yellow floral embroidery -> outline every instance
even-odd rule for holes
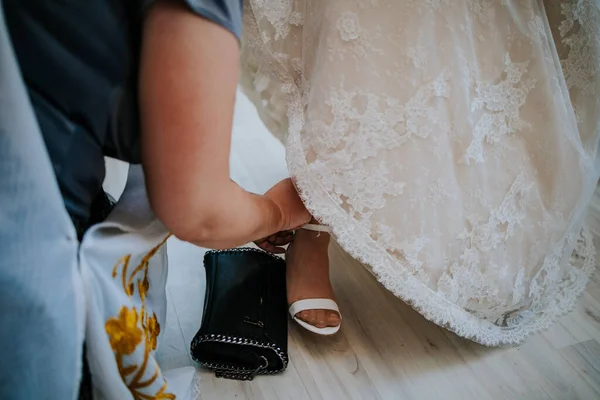
[[[160,325],[154,312],[151,318],[148,318],[147,321],[146,331],[147,339],[150,343],[152,350],[156,350],[157,344],[157,339],[160,333]]]
[[[161,371],[155,361],[153,367],[154,372],[149,378],[144,379],[148,366],[151,351],[156,349],[158,337],[160,333],[160,325],[154,312],[150,317],[146,308],[146,297],[150,286],[148,278],[148,266],[150,260],[171,235],[169,234],[143,258],[140,264],[130,273],[128,272],[131,255],[127,255],[121,258],[115,265],[112,272],[112,277],[117,279],[120,271],[121,284],[126,295],[131,298],[137,288],[142,304],[139,311],[134,307],[130,308],[125,306],[121,307],[118,317],[109,318],[105,324],[105,329],[115,356],[120,375],[127,385],[135,400],[170,400],[175,399],[175,395],[167,392],[167,385],[165,381],[160,389],[153,394],[147,393],[147,389],[155,383]],[[124,356],[132,355],[143,341],[143,359],[141,365],[134,364],[125,366]]]
[[[118,269],[121,265],[123,267],[122,274],[121,273],[122,279],[122,284],[125,291],[128,296],[131,296],[133,293],[133,288],[126,287],[127,283],[126,284],[127,269],[132,255],[126,255],[120,259],[114,267],[112,273],[112,277],[116,279]]]
[[[106,322],[105,327],[107,333],[110,339],[110,343],[112,348],[115,353],[128,355],[133,353],[142,340],[142,332],[137,325],[138,321],[137,310],[134,308],[130,310],[123,306],[120,311],[118,318],[111,318]]]

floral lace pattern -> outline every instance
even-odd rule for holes
[[[594,166],[600,133],[600,6],[593,0],[418,1],[414,0],[246,0],[242,84],[269,129],[286,143],[288,166],[311,213],[331,227],[341,247],[364,263],[385,287],[434,322],[485,345],[513,344],[544,328],[572,308],[595,269],[594,247],[583,223],[587,203],[599,178]]]
[[[340,17],[337,22],[337,27],[340,33],[341,40],[347,41],[356,40],[360,35],[360,29],[358,17],[355,13],[349,12],[344,12]]]

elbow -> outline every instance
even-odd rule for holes
[[[219,235],[221,225],[218,217],[219,213],[217,209],[218,205],[210,202],[206,202],[198,201],[194,202],[171,199],[150,199],[151,206],[156,216],[169,231],[173,235],[182,241],[189,242],[202,247],[213,248],[213,244]]]
[[[166,222],[159,217],[160,220],[175,237],[182,241],[188,242],[206,248],[214,248],[213,243],[218,232],[217,232],[213,223],[207,219],[196,220],[193,224],[187,222],[173,221]]]
[[[172,235],[182,241],[188,242],[206,248],[216,248],[215,244],[220,234],[219,225],[215,218],[211,218],[205,215],[197,218],[172,216],[168,214],[157,215],[158,219],[162,222]]]

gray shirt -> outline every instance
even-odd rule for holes
[[[153,0],[3,0],[5,16],[13,45],[54,169],[67,209],[74,220],[84,224],[89,218],[91,205],[101,193],[105,173],[104,156],[110,156],[131,163],[140,163],[140,137],[137,98],[138,65],[144,12]],[[174,0],[183,2],[190,11],[227,29],[239,38],[241,34],[243,0]]]

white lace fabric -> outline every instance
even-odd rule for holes
[[[242,84],[268,128],[287,145],[288,167],[310,212],[330,227],[342,248],[366,265],[383,285],[430,320],[484,345],[517,344],[573,308],[595,268],[592,239],[583,225],[586,208],[599,176],[595,163],[600,133],[600,2],[592,0],[549,1],[521,0],[247,0],[245,13]]]

